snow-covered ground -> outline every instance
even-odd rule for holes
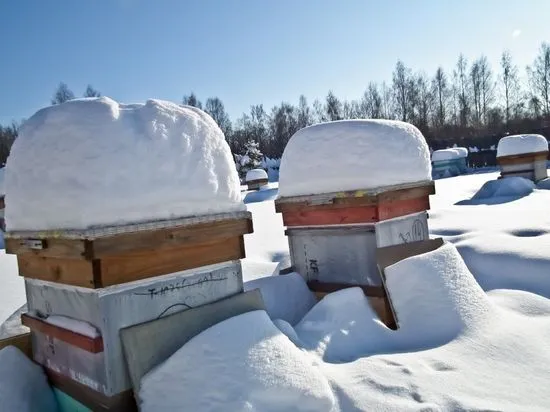
[[[535,188],[524,181],[515,179],[485,184],[498,178],[498,172],[487,172],[436,180],[436,195],[432,196],[429,224],[432,236],[443,236],[449,243],[437,251],[396,264],[388,271],[388,284],[400,322],[399,331],[391,331],[379,322],[359,289],[351,289],[331,294],[314,306],[310,292],[298,286],[299,278],[293,275],[283,284],[270,275],[288,264],[288,247],[280,214],[276,214],[273,201],[277,195],[276,182],[257,192],[243,192],[244,202],[252,213],[255,233],[245,237],[247,258],[242,261],[247,288],[263,287],[270,319],[262,312],[254,312],[222,322],[191,340],[167,362],[143,380],[144,410],[166,410],[175,405],[186,410],[313,411],[442,411],[453,410],[545,411],[550,409],[550,294],[550,193],[548,180]],[[23,283],[17,275],[15,258],[0,254],[0,321],[24,303]]]

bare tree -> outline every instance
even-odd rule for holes
[[[196,96],[192,91],[190,95],[185,95],[182,100],[182,103],[185,105],[196,107],[200,109],[202,109],[202,104],[197,98]]]
[[[474,110],[473,115],[473,121],[474,125],[479,126],[481,123],[481,114],[482,110],[481,95],[481,81],[480,66],[477,60],[472,63],[470,71],[470,77],[472,89],[472,94]]]
[[[441,65],[436,71],[432,83],[433,94],[436,100],[437,108],[434,118],[434,123],[438,128],[442,128],[446,121],[447,117],[446,104],[448,93],[449,93],[447,79],[446,75]]]
[[[325,109],[327,117],[330,121],[343,120],[343,111],[342,104],[338,98],[334,94],[331,90],[326,97]]]
[[[403,62],[399,60],[396,65],[393,75],[393,89],[395,98],[397,105],[398,115],[402,121],[409,121],[409,98],[411,94],[410,85],[410,69],[406,68]]]
[[[359,107],[360,112],[364,117],[373,119],[382,118],[383,106],[383,99],[378,87],[376,83],[371,82],[368,86],[363,95]]]
[[[458,114],[458,121],[460,126],[465,127],[468,125],[468,117],[470,113],[470,108],[468,96],[469,95],[468,90],[467,63],[467,61],[464,56],[460,54],[456,67],[455,74],[456,85],[455,85],[457,92]]]
[[[545,116],[550,116],[550,44],[543,42],[540,48],[539,52],[532,65],[527,67],[527,71],[532,90],[533,90],[533,95],[537,97],[541,104]]]
[[[478,60],[479,73],[480,77],[481,105],[481,110],[482,118],[485,124],[489,123],[488,122],[488,111],[494,99],[494,95],[495,83],[493,79],[493,73],[487,58],[486,56],[481,56]]]
[[[416,100],[417,98],[416,109],[417,112],[416,117],[416,125],[422,130],[427,130],[429,126],[429,119],[433,108],[434,100],[434,96],[430,85],[430,81],[425,73],[419,73],[415,78]]]
[[[218,125],[224,134],[227,140],[229,140],[231,132],[231,122],[228,115],[225,110],[223,102],[217,97],[207,98],[205,105],[205,110],[214,120]]]
[[[74,93],[72,92],[64,82],[61,82],[58,86],[56,91],[54,95],[51,100],[51,104],[54,105],[60,104],[66,102],[66,101],[74,99],[75,97]]]
[[[313,115],[308,105],[306,97],[302,94],[299,99],[299,104],[297,112],[297,119],[299,129],[309,126],[313,123]]]
[[[323,105],[319,99],[315,99],[313,103],[313,110],[314,116],[317,122],[326,122],[329,120],[326,114],[325,109]]]
[[[90,85],[88,85],[84,93],[84,97],[99,97],[101,96],[100,92],[95,89]]]
[[[393,110],[394,105],[393,96],[391,88],[387,86],[386,82],[383,82],[381,86],[382,108],[382,118],[389,119],[394,119],[395,117],[394,108]]]

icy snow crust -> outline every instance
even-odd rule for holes
[[[25,122],[13,147],[7,163],[6,186],[6,223],[8,230],[36,230],[78,228],[237,211],[245,209],[240,197],[240,184],[230,150],[221,131],[212,118],[199,109],[158,100],[149,100],[144,104],[120,104],[107,97],[74,100],[42,109]]]
[[[522,135],[513,135],[501,138],[499,141],[497,148],[497,157],[530,153],[545,151],[548,151],[548,142],[544,136],[535,134],[526,134]]]
[[[247,172],[246,177],[246,182],[263,179],[268,179],[268,176],[265,170],[261,169],[252,169]]]
[[[235,317],[206,330],[180,349],[166,362],[143,378],[141,394],[143,411],[166,410],[334,411],[485,410],[549,410],[550,394],[548,390],[550,352],[545,349],[550,338],[550,300],[533,294],[517,291],[494,291],[487,295],[477,283],[454,246],[448,242],[436,251],[404,260],[387,268],[387,284],[399,321],[400,329],[392,332],[379,321],[359,287],[326,295],[294,328],[284,320],[271,321],[262,310]]]
[[[283,197],[326,193],[349,190],[369,189],[384,186],[422,181],[431,179],[431,169],[429,149],[421,132],[414,126],[404,122],[384,120],[347,120],[319,124],[303,128],[293,135],[285,149],[281,161],[279,177],[279,195]]]
[[[432,161],[436,162],[437,161],[443,161],[456,159],[464,157],[457,149],[453,148],[449,149],[445,149],[437,150],[432,153]]]

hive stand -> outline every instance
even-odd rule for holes
[[[253,231],[250,212],[241,212],[78,231],[14,232],[6,233],[6,252],[17,255],[20,275],[25,277],[28,312],[21,317],[22,323],[31,329],[33,358],[44,367],[55,388],[94,410],[132,410],[135,406],[130,380],[124,360],[119,333],[121,329],[213,302],[241,293],[243,289],[242,273],[240,259],[245,257],[243,235]],[[65,316],[94,326],[101,335],[91,338],[74,331],[48,322],[49,315]]]
[[[381,187],[374,189],[280,198],[275,201],[276,212],[282,213],[284,225],[288,227],[285,233],[288,236],[292,268],[304,277],[310,289],[320,297],[327,293],[354,286],[361,287],[380,317],[388,326],[396,327],[377,264],[376,252],[378,248],[394,245],[428,240],[429,236],[426,211],[430,208],[429,196],[435,193],[435,186],[431,180],[409,184]]]
[[[500,168],[501,172],[500,178],[516,176],[519,177],[523,177],[531,180],[537,182],[548,177],[547,172],[547,162],[549,151],[541,151],[539,152],[535,152],[522,154],[497,157],[497,162]]]

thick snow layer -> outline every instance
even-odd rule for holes
[[[86,322],[59,315],[51,315],[44,319],[47,323],[69,330],[74,332],[88,337],[93,338],[100,336],[99,330],[92,325]]]
[[[495,203],[502,201],[502,198],[513,198],[526,196],[533,192],[536,186],[531,180],[520,177],[507,177],[507,178],[495,180],[491,180],[485,183],[476,194],[472,197],[471,201],[480,201],[489,202],[492,198]]]
[[[524,135],[513,135],[501,138],[499,141],[497,149],[497,157],[545,151],[548,151],[548,142],[544,136],[533,134],[526,134]]]
[[[0,250],[0,325],[15,311],[19,308],[26,302],[26,298],[23,278],[18,273],[17,259],[15,255],[7,255],[4,250]]]
[[[461,147],[454,147],[456,148],[452,148],[459,153],[460,157],[467,157],[469,153],[467,148]]]
[[[297,273],[292,273],[283,275],[264,277],[244,283],[245,290],[260,289],[266,309],[271,319],[281,319],[293,325],[299,322],[306,313],[314,306],[317,301],[314,294],[309,289],[303,277]]]
[[[4,196],[5,192],[5,166],[4,168],[0,168],[0,197]]]
[[[41,367],[30,360],[20,351],[16,347],[9,346],[0,350],[0,411],[10,412],[14,411],[21,412],[54,412],[58,410],[57,403],[53,392]]]
[[[345,190],[369,189],[384,186],[421,181],[431,179],[431,168],[429,150],[426,142],[420,131],[412,125],[404,122],[383,120],[346,120],[319,124],[303,128],[293,135],[285,149],[281,161],[279,179],[279,193],[282,197],[335,192]]]
[[[6,180],[6,224],[8,230],[83,228],[94,226],[236,211],[245,209],[241,201],[239,180],[229,147],[221,131],[212,118],[199,109],[158,100],[149,100],[144,104],[120,104],[107,97],[74,100],[40,110],[24,123],[8,157]]]
[[[443,149],[437,150],[432,153],[432,161],[436,162],[439,161],[444,161],[451,160],[459,158],[464,157],[455,148],[452,148],[448,149]]]
[[[246,177],[246,182],[257,180],[266,179],[268,179],[268,175],[264,169],[252,169],[247,172]]]
[[[166,361],[142,378],[139,396],[142,411],[169,411],[182,410],[207,412],[212,411],[336,411],[335,399],[327,380],[320,372],[315,359],[298,349],[273,323],[264,311],[253,311],[227,320],[212,327],[193,338]]]

